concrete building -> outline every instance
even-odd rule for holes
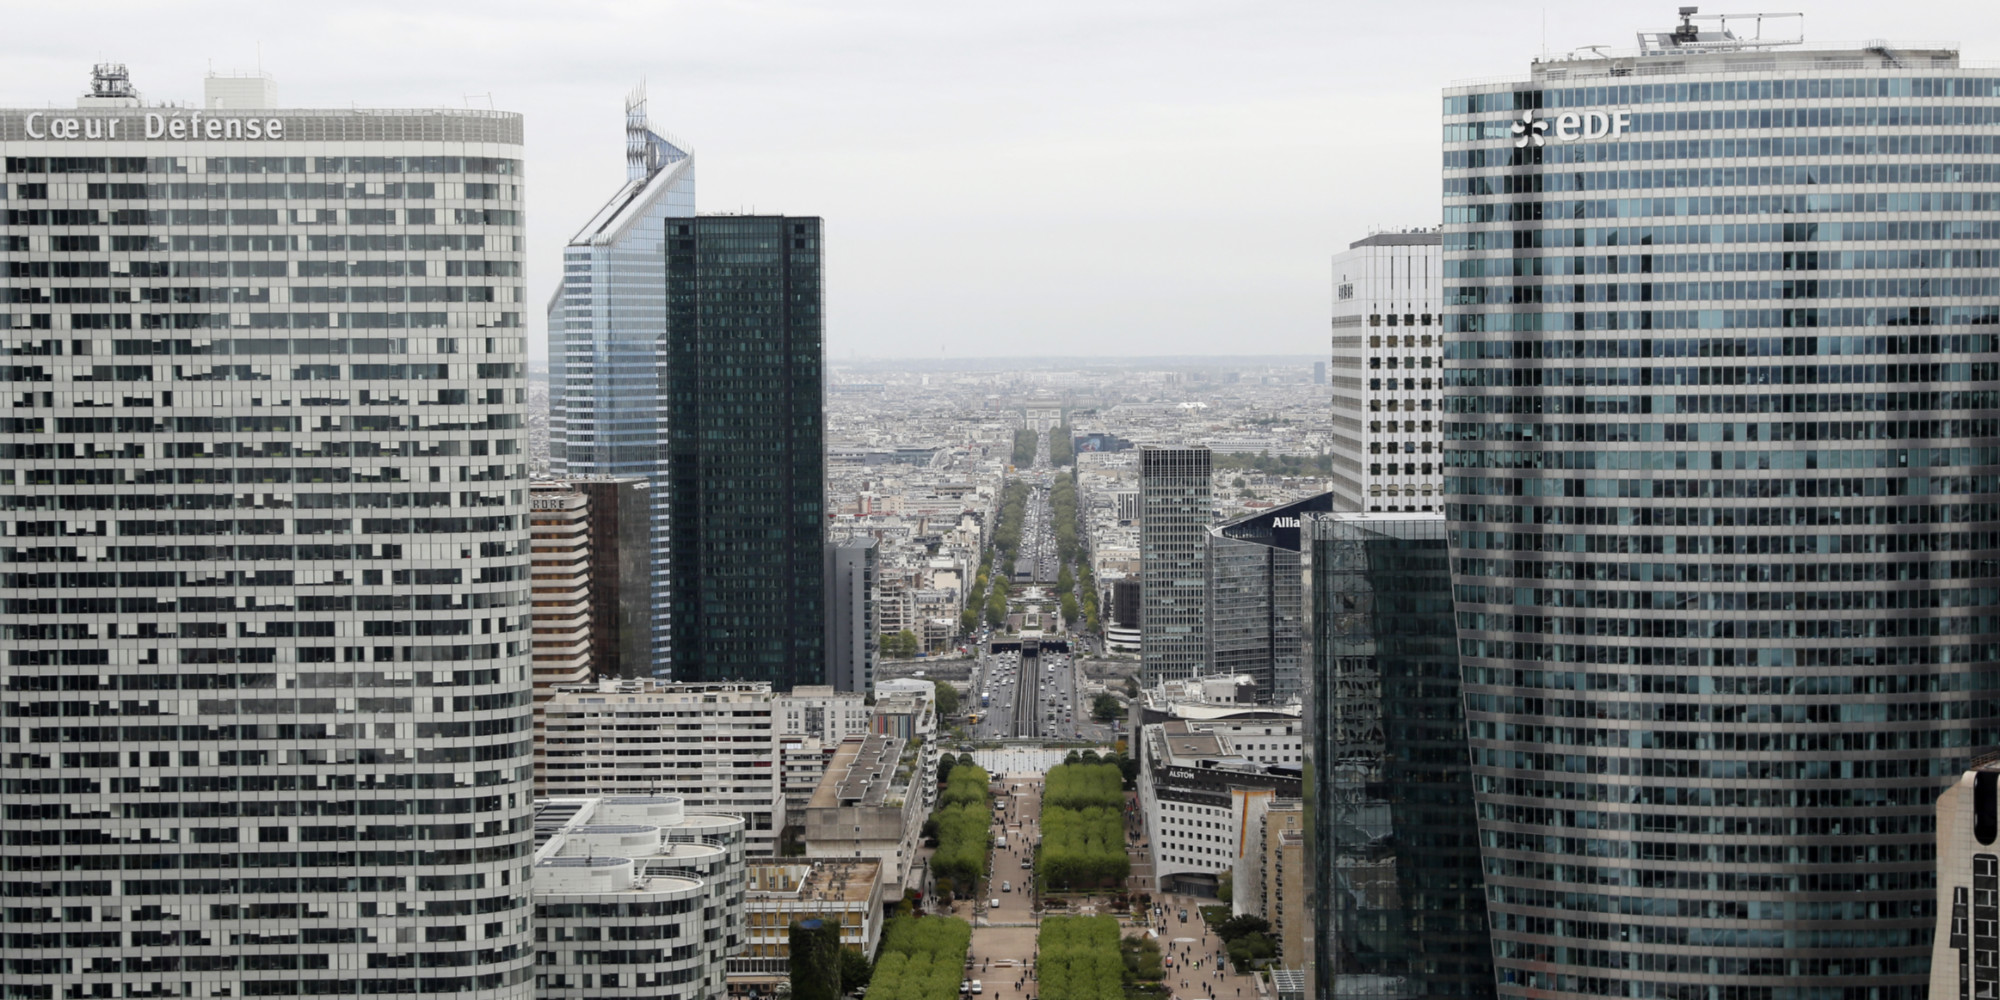
[[[1215,897],[1220,875],[1234,870],[1245,855],[1243,832],[1251,821],[1253,805],[1260,797],[1297,798],[1300,791],[1300,722],[1295,718],[1219,723],[1178,719],[1141,727],[1133,744],[1141,764],[1137,785],[1159,890]]]
[[[1443,317],[1439,231],[1431,229],[1369,235],[1333,258],[1334,299],[1332,349],[1332,458],[1336,509],[1347,511],[1431,511],[1441,509],[1442,467]]]
[[[1308,921],[1304,910],[1307,903],[1304,812],[1300,800],[1279,798],[1266,789],[1242,794],[1242,851],[1234,869],[1232,903],[1234,914],[1259,916],[1270,923],[1272,940],[1280,946],[1279,962],[1292,967],[1305,961]]]
[[[857,691],[838,691],[826,685],[796,687],[788,693],[775,695],[776,719],[779,735],[803,734],[816,737],[831,745],[849,735],[870,732],[875,709],[868,702],[868,695]]]
[[[882,863],[869,859],[824,859],[811,861],[761,862],[751,865],[745,908],[748,929],[747,948],[729,964],[729,996],[748,999],[770,997],[789,976],[789,928],[795,921],[816,918],[839,923],[841,944],[873,959],[881,938],[886,896]]]
[[[1642,35],[1639,50],[1526,62],[1515,81],[1449,88],[1443,97],[1444,230],[1448,541],[1471,749],[1488,847],[1486,888],[1501,995],[1568,999],[1592,995],[1920,995],[1931,978],[1935,795],[1961,776],[1974,749],[2000,745],[1988,691],[2000,686],[2000,641],[1980,568],[2000,558],[2000,491],[1988,477],[1998,305],[1993,292],[2000,222],[1984,201],[2000,166],[1993,69],[1962,66],[1956,48],[1881,44],[1772,48],[1696,18]],[[1813,931],[1779,931],[1775,914],[1809,914]],[[1603,946],[1541,931],[1587,927]]]
[[[668,676],[670,651],[668,471],[659,443],[667,436],[668,408],[658,389],[667,359],[662,348],[667,328],[666,221],[695,215],[695,161],[684,145],[668,137],[649,120],[643,88],[627,97],[625,108],[626,182],[572,238],[564,249],[562,282],[548,304],[550,468],[556,476],[640,477],[648,482],[648,548],[632,555],[647,576],[649,664],[629,675]]]
[[[1141,531],[1142,633],[1141,660],[1142,685],[1151,686],[1165,680],[1191,677],[1206,673],[1207,642],[1205,632],[1207,613],[1206,530],[1211,518],[1211,452],[1205,447],[1146,447],[1140,448],[1140,490],[1143,508]]]
[[[882,863],[884,882],[898,894],[909,883],[926,809],[926,795],[934,793],[935,770],[925,779],[922,748],[900,737],[881,733],[843,739],[827,764],[823,778],[806,805],[802,825],[807,857],[819,859],[873,859]]]
[[[1978,997],[1994,995],[2000,988],[2000,849],[1994,846],[2000,839],[2000,755],[1984,754],[1937,799],[1937,886],[1936,919],[1929,989],[1932,997]]]
[[[146,103],[122,64],[100,64],[73,109],[46,102],[0,112],[0,230],[8,412],[0,430],[0,534],[6,538],[0,742],[4,742],[5,993],[24,998],[411,994],[526,1000],[533,988],[527,886],[532,739],[523,259],[522,118],[510,112],[456,109],[275,108],[267,79],[210,78],[208,98]]]
[[[818,736],[788,734],[780,737],[779,755],[780,790],[785,802],[785,814],[792,827],[797,827],[805,806],[822,779],[838,741],[830,742]]]
[[[602,682],[595,690],[562,690],[545,703],[541,782],[555,797],[676,795],[694,810],[743,818],[750,853],[774,855],[777,836],[785,821],[778,766],[778,710],[769,684],[677,684],[643,680]]]
[[[553,694],[556,685],[577,685],[593,680],[591,576],[592,543],[588,517],[589,499],[584,493],[537,481],[530,486],[530,522],[532,551],[531,598],[533,603],[532,662],[537,707]]]
[[[880,643],[878,542],[870,536],[830,544],[825,548],[824,591],[826,606],[826,680],[836,690],[873,694]]]
[[[664,394],[671,418],[649,448],[663,443],[670,477],[668,559],[674,680],[688,682],[762,681],[783,693],[798,684],[828,684],[823,580],[825,553],[824,337],[822,227],[818,217],[700,216],[666,222],[666,374],[653,390]]]
[[[650,491],[647,479],[606,477],[595,479],[534,480],[530,487],[533,558],[534,667],[538,703],[552,693],[555,686],[587,683],[598,677],[645,677],[651,672],[650,573],[644,564],[650,536]]]
[[[664,996],[705,998],[724,995],[728,961],[743,950],[748,936],[745,901],[747,874],[742,819],[689,813],[683,800],[674,796],[551,798],[536,802],[533,881],[537,996],[551,1000],[632,1000]]]

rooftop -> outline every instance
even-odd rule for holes
[[[779,899],[793,899],[815,901],[868,902],[880,878],[881,862],[874,860],[818,860],[810,863],[757,862],[750,864],[747,871],[746,898],[749,902]]]
[[[882,734],[870,734],[863,737],[851,736],[842,740],[827,763],[825,773],[807,804],[808,808],[831,808],[860,805],[885,806],[905,741],[898,737]]]

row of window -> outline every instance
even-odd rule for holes
[[[91,173],[123,174],[146,173],[173,174],[206,173],[235,174],[333,173],[473,173],[520,175],[522,161],[508,158],[451,156],[195,157],[6,157],[4,161],[5,173],[39,173],[62,174]]]
[[[1448,177],[1443,182],[1444,196],[1487,196],[1579,191],[1665,189],[1704,189],[1770,186],[1800,187],[1834,185],[1932,185],[2000,182],[2000,164],[1985,162],[1945,163],[1813,163],[1760,166],[1734,165],[1626,170],[1542,171],[1515,174]]]
[[[12,185],[15,200],[238,200],[255,199],[295,201],[369,199],[518,200],[518,185],[474,182],[217,182],[110,182],[25,182]],[[6,187],[0,185],[0,198],[5,196]]]
[[[1691,282],[1596,283],[1466,286],[1446,287],[1444,300],[1451,305],[1472,306],[1562,304],[1596,302],[1649,302],[1974,297],[1990,297],[2000,293],[2000,278],[1922,278],[1914,277],[1841,280],[1742,280]]]
[[[1459,395],[1440,400],[1440,407],[1455,413],[1474,414],[1620,415],[1639,414],[1672,415],[1937,411],[1990,409],[2000,407],[2000,391],[1980,389],[1908,390],[1819,393],[1742,393],[1710,392],[1686,395],[1632,395],[1598,394],[1579,396],[1530,394]]]
[[[1991,157],[2000,152],[2000,136],[1957,134],[1925,135],[1871,135],[1842,136],[1812,135],[1565,143],[1525,147],[1507,146],[1445,151],[1442,164],[1447,171],[1473,169],[1668,160],[1737,160],[1783,158],[1802,160],[1826,160],[1841,156],[1882,158],[1897,157]]]
[[[2000,446],[1925,448],[1777,450],[1654,451],[1647,450],[1607,451],[1561,449],[1495,450],[1451,450],[1442,461],[1450,468],[1585,471],[1682,471],[1703,469],[1757,471],[1865,469],[1913,469],[2000,464]],[[1431,449],[1427,442],[1421,446],[1426,453]]]

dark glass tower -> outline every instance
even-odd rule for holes
[[[1302,789],[1306,824],[1308,951],[1304,963],[1313,996],[1389,1000],[1493,997],[1494,981],[1485,911],[1478,832],[1461,694],[1445,527],[1440,514],[1306,514],[1304,552],[1311,664],[1305,678],[1306,768]]]
[[[665,388],[668,406],[672,678],[678,681],[769,680],[777,690],[824,682],[822,566],[824,541],[823,340],[821,220],[770,216],[703,216],[667,222],[668,366]]]

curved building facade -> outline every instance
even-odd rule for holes
[[[536,819],[538,838],[534,876],[538,995],[575,1000],[705,1000],[726,994],[726,961],[743,948],[746,875],[741,818],[690,814],[679,796],[633,796],[604,798],[558,798],[539,801]]]
[[[208,107],[142,102],[120,65],[103,65],[77,107],[0,109],[0,255],[8,410],[0,426],[0,647],[0,835],[4,994],[26,1000],[119,997],[423,996],[515,1000],[532,995],[526,869],[532,749],[522,256],[522,118],[498,111],[277,108],[264,78],[211,79]]]
[[[1445,492],[1468,723],[1499,995],[1518,997],[1922,997],[1935,918],[1932,801],[1995,736],[1996,473],[2000,473],[2000,270],[2000,72],[1960,70],[1955,50],[1762,51],[1685,25],[1626,56],[1535,63],[1526,81],[1450,89],[1444,98]]]

